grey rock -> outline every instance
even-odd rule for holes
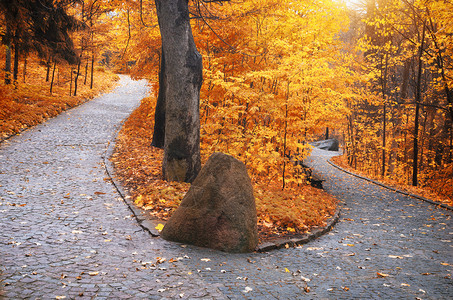
[[[244,164],[231,156],[221,153],[214,153],[202,169],[178,208],[162,230],[161,236],[167,240],[185,243],[219,250],[227,252],[249,252],[254,250],[258,243],[256,208],[251,182]]]

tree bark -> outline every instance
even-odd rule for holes
[[[27,82],[26,81],[27,64],[27,55],[25,55],[24,60],[23,75],[23,83]]]
[[[90,89],[93,89],[94,75],[94,62],[95,60],[94,53],[92,53],[91,62],[91,76],[90,85]]]
[[[79,60],[77,68],[77,72],[74,80],[74,96],[77,96],[78,80],[80,72],[80,68],[82,60],[81,54],[80,56],[80,60]]]
[[[6,48],[5,67],[5,84],[11,84],[11,42],[10,41],[6,44]],[[10,34],[10,30],[8,24],[6,27],[6,35],[8,35]]]
[[[180,181],[193,182],[201,168],[200,153],[200,131],[199,108],[199,98],[202,81],[202,58],[195,46],[191,29],[188,5],[188,0],[155,0],[162,42],[162,46],[165,57],[166,84],[165,89],[166,97],[165,134],[163,168],[164,178],[169,181]]]
[[[14,48],[14,61],[13,78],[14,84],[17,84],[19,63],[20,52],[20,48],[18,44],[19,43],[15,43]]]
[[[166,109],[165,111],[166,101],[166,81],[165,56],[162,48],[161,54],[161,58],[159,74],[159,88],[155,111],[155,115],[154,120],[155,118],[153,137],[152,142],[152,146],[162,149],[164,149],[165,133],[165,117]]]
[[[423,63],[422,59],[424,46],[425,36],[425,25],[423,25],[422,40],[419,48],[417,77],[415,97],[416,106],[414,126],[414,137],[413,146],[414,150],[413,159],[412,185],[417,187],[418,183],[418,145],[419,123],[419,116],[421,97],[421,87],[422,67]]]
[[[50,56],[46,63],[46,82],[49,82],[50,75],[51,63]]]
[[[87,56],[86,64],[85,68],[85,72],[84,85],[86,85],[87,81],[88,73],[89,57]]]
[[[52,94],[53,90],[54,79],[56,66],[56,61],[54,61],[53,69],[52,74],[51,82],[50,87],[50,94]]]
[[[72,90],[73,74],[73,69],[71,66],[70,73],[70,87],[69,96],[72,96]]]

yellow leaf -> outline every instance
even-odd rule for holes
[[[160,223],[154,228],[157,229],[159,232],[163,230],[164,226],[164,225]]]
[[[285,268],[285,272],[289,273],[290,272],[289,269]]]

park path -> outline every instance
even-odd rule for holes
[[[103,163],[103,156],[120,125],[147,92],[145,81],[132,81],[122,75],[119,87],[111,93],[97,98],[5,142],[0,145],[0,298],[11,299],[93,299],[115,299],[120,298],[143,299],[366,299],[416,299],[452,299],[453,285],[451,276],[453,265],[452,251],[453,223],[451,212],[392,192],[341,172],[326,163],[332,153],[316,149],[308,162],[324,176],[326,189],[341,199],[342,215],[340,221],[331,232],[314,241],[300,247],[277,250],[267,253],[231,254],[168,242],[151,236],[139,226],[107,177]]]

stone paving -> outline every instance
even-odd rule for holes
[[[122,76],[119,87],[112,93],[98,98],[0,144],[0,298],[11,299],[305,299],[453,299],[452,271],[453,267],[453,226],[452,212],[390,191],[341,172],[325,162],[333,154],[316,149],[309,163],[324,176],[326,189],[341,199],[342,213],[340,221],[331,232],[308,244],[294,248],[277,250],[267,253],[231,254],[168,242],[151,236],[139,226],[107,177],[103,163],[103,156],[120,125],[147,92],[145,83]]]

